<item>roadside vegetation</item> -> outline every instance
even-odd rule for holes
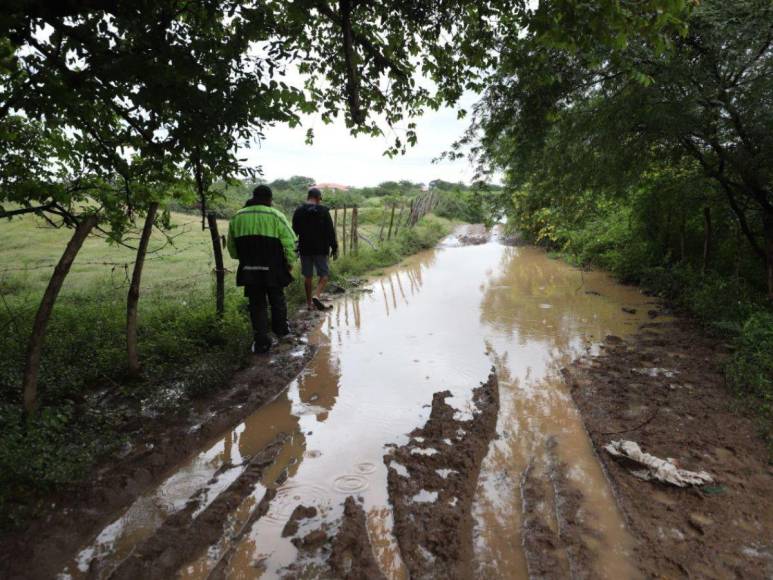
[[[508,216],[510,228],[576,264],[599,266],[666,299],[670,304],[695,316],[711,332],[723,334],[734,349],[725,372],[728,386],[759,413],[761,429],[773,449],[773,184],[770,166],[773,150],[770,129],[773,124],[773,8],[769,2],[708,0],[697,4],[687,23],[687,32],[673,35],[665,49],[625,41],[612,51],[607,46],[577,54],[544,46],[536,36],[526,36],[522,44],[506,52],[478,110],[472,131],[458,146],[476,141],[482,171],[497,168],[505,172],[506,192],[499,198]]]

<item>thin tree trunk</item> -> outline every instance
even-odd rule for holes
[[[154,202],[149,205],[140,240],[127,299],[127,341],[128,371],[130,376],[138,376],[141,370],[138,351],[138,304],[140,293],[141,278],[148,246],[158,207],[158,203]]]
[[[414,200],[411,200],[410,205],[408,216],[408,226],[411,227],[414,225],[413,215],[414,213]]]
[[[338,208],[334,208],[333,212],[333,216],[334,230],[337,231],[337,218]]]
[[[342,239],[343,255],[346,255],[346,242],[347,238],[346,234],[347,218],[347,208],[345,204],[343,208],[342,231]]]
[[[96,215],[90,215],[83,218],[77,226],[61,257],[54,270],[37,311],[28,345],[22,382],[24,407],[28,416],[34,413],[38,404],[38,377],[43,344],[47,326],[56,300],[66,277],[69,272],[73,262],[87,237],[96,224],[98,220]]]
[[[395,210],[395,206],[393,203],[391,210],[390,220],[389,225],[387,237],[387,241],[391,239],[393,226]]]
[[[216,216],[212,213],[208,213],[207,217],[212,243],[215,262],[216,286],[216,311],[218,319],[222,319],[224,312],[224,281],[225,276],[221,238],[219,234],[217,220]]]
[[[680,252],[680,262],[684,262],[686,258],[685,244],[686,232],[686,213],[683,208],[682,212],[680,226],[680,230],[679,234],[680,236],[679,240]]]
[[[705,206],[703,210],[704,218],[704,240],[703,253],[702,272],[705,274],[709,266],[712,234],[711,211],[709,206]]]

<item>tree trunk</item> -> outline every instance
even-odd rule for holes
[[[710,207],[706,206],[703,210],[704,218],[704,240],[703,251],[702,272],[705,274],[709,266],[712,234],[711,213]]]
[[[128,369],[129,375],[135,377],[139,375],[141,370],[137,345],[138,323],[138,304],[140,293],[141,278],[148,246],[158,207],[158,202],[150,203],[144,224],[137,252],[130,286],[127,299],[127,343]]]
[[[217,218],[213,213],[208,213],[207,217],[212,243],[215,261],[216,287],[216,311],[218,319],[222,319],[224,312],[224,279],[225,275],[222,248],[222,244],[218,229]]]
[[[685,244],[686,232],[686,213],[683,208],[682,211],[679,236],[680,236],[679,242],[680,250],[680,262],[684,263],[686,258]]]
[[[765,243],[766,263],[767,279],[768,297],[769,301],[773,301],[773,211],[769,210],[763,210],[763,227]]]
[[[57,297],[74,260],[91,230],[96,226],[98,220],[96,215],[90,215],[83,218],[77,226],[61,257],[54,270],[37,311],[28,345],[22,382],[24,406],[26,412],[29,416],[34,413],[38,404],[37,386],[42,348],[47,326]]]

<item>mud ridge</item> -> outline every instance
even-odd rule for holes
[[[585,521],[581,512],[581,508],[583,504],[583,494],[571,484],[567,472],[567,465],[560,461],[556,452],[557,444],[555,438],[551,437],[546,442],[548,462],[548,473],[553,492],[554,504],[559,537],[567,555],[570,572],[569,577],[576,579],[585,579],[593,577],[593,565],[595,558],[594,554],[585,541],[586,537],[598,536]]]
[[[724,386],[723,365],[728,351],[721,341],[707,336],[690,321],[648,323],[630,341],[608,336],[601,356],[579,360],[563,371],[600,461],[607,474],[627,524],[636,541],[636,563],[645,577],[772,578],[773,574],[773,473],[765,446],[756,432],[753,418],[744,414]],[[615,439],[635,440],[644,450],[661,458],[674,458],[680,468],[708,471],[717,482],[702,488],[681,488],[640,480],[603,450],[603,446]]]
[[[331,532],[332,524],[325,522],[315,529],[302,535],[298,535],[298,522],[303,519],[308,519],[316,516],[317,509],[297,506],[282,533],[286,536],[293,536],[292,541],[299,551],[298,560],[283,571],[282,577],[286,580],[301,578],[331,578],[341,580],[383,580],[384,577],[374,556],[368,533],[366,514],[361,504],[352,496],[347,496],[344,505],[343,515],[334,533]]]
[[[163,422],[154,419],[142,427],[142,442],[124,457],[108,459],[83,483],[62,490],[53,498],[47,512],[23,529],[8,535],[0,541],[0,578],[52,578],[60,572],[69,558],[96,535],[120,511],[141,495],[168,476],[172,469],[210,441],[212,437],[234,426],[257,409],[275,398],[298,374],[313,356],[315,349],[301,342],[300,333],[296,345],[283,345],[267,360],[266,356],[256,356],[249,366],[237,372],[224,388],[211,396],[193,401],[189,412],[181,416],[165,418]],[[298,333],[309,331],[309,322],[295,322]],[[290,351],[303,347],[300,357]]]
[[[118,580],[132,580],[138,578],[161,580],[172,577],[180,567],[222,536],[227,518],[253,490],[262,477],[265,469],[274,463],[288,438],[287,434],[280,434],[277,438],[249,460],[244,470],[234,482],[208,505],[204,507],[205,498],[199,495],[189,500],[184,508],[169,517],[152,536],[134,548],[130,556],[122,562],[108,577]]]
[[[434,394],[429,418],[425,425],[410,433],[411,439],[406,445],[394,448],[384,456],[384,461],[388,468],[387,484],[389,497],[394,513],[394,532],[405,564],[412,578],[472,578],[472,521],[471,508],[482,461],[495,434],[499,402],[498,380],[492,369],[489,379],[473,391],[473,419],[467,420],[454,418],[457,411],[445,402],[452,393],[445,391]]]
[[[537,472],[535,464],[533,460],[523,472],[520,485],[521,493],[523,518],[522,523],[522,534],[524,553],[529,577],[547,580],[559,580],[570,577],[569,566],[565,553],[561,549],[561,542],[558,536],[555,521],[552,527],[546,516],[540,512],[540,506],[549,505],[548,495],[544,487],[544,481]]]
[[[459,228],[456,238],[459,244],[464,246],[475,245],[481,245],[487,243],[490,238],[490,233],[483,224],[470,224]]]

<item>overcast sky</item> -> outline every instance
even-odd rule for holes
[[[292,129],[284,125],[266,129],[266,141],[253,145],[246,153],[250,165],[261,165],[267,180],[302,175],[312,177],[318,182],[333,182],[353,186],[376,185],[383,181],[404,179],[426,183],[434,179],[470,182],[474,171],[468,160],[433,164],[432,160],[448,149],[452,142],[461,136],[467,127],[468,119],[457,120],[456,108],[445,108],[435,112],[430,111],[417,120],[418,143],[404,155],[391,159],[382,155],[390,143],[388,137],[372,138],[367,136],[351,137],[341,119],[327,126],[317,117],[304,117],[303,127]],[[477,97],[471,93],[464,96],[460,105],[469,112]],[[311,146],[305,144],[305,133],[308,126],[314,129],[315,140]]]

